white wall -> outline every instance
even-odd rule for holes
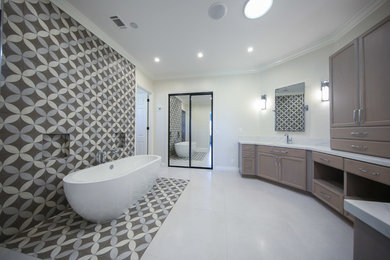
[[[156,109],[155,125],[157,130],[155,137],[155,152],[163,157],[163,161],[167,162],[167,110],[168,106],[167,97],[169,93],[214,91],[214,156],[215,168],[237,168],[238,162],[238,135],[273,135],[278,134],[273,131],[274,123],[273,102],[275,89],[284,86],[304,81],[306,85],[306,102],[309,106],[309,110],[306,116],[306,132],[299,135],[311,137],[329,137],[329,104],[320,102],[320,81],[328,79],[328,57],[332,49],[328,47],[264,72],[241,75],[156,81],[154,86],[156,107],[162,110]],[[267,94],[268,100],[268,109],[264,111],[259,110],[258,103],[262,94]]]
[[[293,137],[297,135],[306,137],[321,138],[329,138],[329,102],[320,102],[320,81],[329,79],[329,64],[328,57],[333,53],[390,14],[390,0],[335,43],[262,72],[248,74],[216,77],[206,77],[156,81],[154,85],[156,106],[162,109],[156,111],[156,119],[155,152],[163,157],[165,163],[167,159],[167,93],[214,91],[214,158],[215,168],[238,168],[238,136],[243,135],[259,135],[272,136],[284,134],[274,132],[274,92],[277,88],[305,81],[305,103],[310,106],[306,114],[306,129],[304,133],[291,134]],[[257,109],[261,94],[266,94],[268,98],[266,112]]]
[[[196,148],[202,151],[206,152],[209,150],[210,142],[210,136],[209,131],[210,121],[211,101],[210,104],[200,104],[192,103],[192,117],[191,115],[192,123],[191,121],[192,134],[191,136],[193,141],[196,142]]]

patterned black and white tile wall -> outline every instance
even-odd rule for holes
[[[67,208],[67,203],[63,193],[62,178],[70,172],[96,164],[97,151],[117,148],[117,152],[108,153],[108,159],[116,159],[134,155],[135,131],[135,66],[48,0],[5,0],[2,16],[3,20],[2,41],[3,52],[1,72],[0,97],[0,241],[37,223]]]
[[[303,132],[305,130],[304,113],[304,94],[299,94],[295,95],[284,95],[275,97],[275,131]]]
[[[170,137],[169,150],[171,155],[175,155],[174,144],[182,141],[182,101],[178,98],[174,96],[170,96]]]

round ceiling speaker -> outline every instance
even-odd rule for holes
[[[208,14],[210,18],[217,20],[222,18],[226,15],[227,11],[227,7],[225,4],[221,3],[215,3],[211,5],[208,10]]]

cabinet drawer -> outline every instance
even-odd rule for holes
[[[347,159],[345,159],[345,171],[354,174],[361,176],[365,178],[389,185],[390,185],[390,168],[364,162]]]
[[[288,156],[304,158],[306,157],[306,151],[302,149],[297,149],[281,147],[273,146],[260,146],[261,151],[264,152],[271,153],[275,155],[282,156]]]
[[[376,141],[385,141],[390,142],[390,127],[352,127],[350,128],[331,128],[330,132],[331,138],[340,139],[351,139],[355,140]]]
[[[271,153],[271,150],[273,150],[273,147],[271,146],[260,145],[258,146],[257,147],[258,152]]]
[[[331,142],[331,148],[333,149],[346,151],[351,152],[364,154],[382,157],[390,158],[390,142],[384,142],[364,141],[352,140],[336,139],[332,139]]]
[[[243,144],[242,147],[242,157],[246,157],[253,158],[255,157],[255,145],[253,145]]]
[[[313,180],[313,194],[321,200],[328,204],[330,206],[338,211],[343,214],[343,195],[335,192],[329,189],[316,180]]]
[[[313,160],[319,163],[335,168],[343,170],[343,158],[341,157],[331,155],[317,152],[312,152]]]

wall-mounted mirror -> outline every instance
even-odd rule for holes
[[[305,84],[304,82],[285,87],[276,89],[275,92],[275,131],[294,132],[304,132],[305,128],[305,106],[304,102]]]

